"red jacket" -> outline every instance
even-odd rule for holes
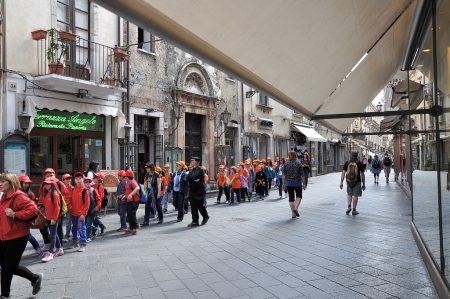
[[[62,195],[64,196],[64,198],[66,202],[67,205],[67,202],[71,200],[72,196],[72,194],[74,187],[71,185],[70,184],[68,188],[66,185],[67,193]]]
[[[55,193],[54,195],[53,193],[53,201],[52,198],[52,193],[47,191],[44,198],[39,200],[39,202],[43,204],[45,206],[46,210],[46,216],[47,220],[53,220],[55,221],[59,219],[61,206],[61,199],[59,195]]]
[[[128,195],[132,193],[135,188],[139,186],[135,180],[134,179],[130,181],[127,181],[126,184],[126,190],[125,195],[127,202],[133,202],[131,201],[139,202],[140,200],[140,195],[139,191],[134,195],[132,200],[130,200],[128,199]]]
[[[95,183],[94,188],[97,192],[97,202],[95,210],[98,211],[101,209],[102,202],[105,195],[105,189],[103,185],[104,184],[96,184]]]
[[[21,191],[17,190],[12,193],[10,197],[6,198],[8,197],[4,193],[0,202],[0,240],[4,241],[6,240],[10,240],[26,236],[30,233],[29,226],[28,222],[20,220],[28,220],[36,216],[38,212],[37,204]],[[15,213],[15,218],[13,219],[7,216],[4,210],[11,207]],[[14,196],[14,201],[12,207],[11,206],[11,201]]]
[[[80,186],[82,187],[76,187],[72,190],[72,194],[71,198],[66,201],[69,211],[71,215],[77,217],[82,216],[80,215],[86,216],[88,212],[90,203],[90,198],[89,191],[86,189],[84,196],[84,201],[82,198],[83,189],[85,189],[84,186]]]

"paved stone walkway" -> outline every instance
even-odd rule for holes
[[[339,174],[330,174],[311,179],[300,209],[301,219],[291,219],[287,199],[276,200],[277,190],[266,200],[232,206],[215,204],[215,199],[209,199],[210,222],[206,226],[190,229],[186,227],[190,218],[176,224],[175,213],[168,214],[163,225],[154,224],[140,231],[137,236],[128,236],[114,231],[118,226],[118,217],[114,213],[103,218],[108,228],[107,234],[89,244],[86,253],[69,252],[47,264],[41,264],[28,249],[24,261],[34,271],[45,272],[45,281],[39,298],[174,298],[391,298],[437,298],[410,231],[410,201],[406,200],[400,188],[393,183],[376,185],[368,178],[368,188],[360,202],[358,216],[345,216],[346,203],[345,192],[338,189]],[[15,276],[12,288],[13,298],[28,298],[32,291],[27,281]],[[143,211],[142,206],[137,216],[142,217]]]

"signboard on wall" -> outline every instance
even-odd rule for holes
[[[104,117],[92,114],[76,113],[62,111],[43,109],[36,109],[37,114],[34,120],[35,127],[41,128],[60,129],[70,130],[87,131],[104,131]]]
[[[14,173],[18,176],[27,172],[27,148],[25,144],[21,143],[7,143],[4,150],[4,172]]]
[[[105,189],[107,189],[109,193],[117,192],[117,185],[120,183],[118,175],[119,170],[111,170],[107,169],[109,170],[100,170],[104,175],[103,186],[104,184]]]

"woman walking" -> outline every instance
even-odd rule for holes
[[[292,151],[288,153],[289,161],[285,165],[283,169],[283,189],[286,187],[288,191],[289,199],[289,204],[292,214],[292,218],[299,218],[300,216],[298,210],[300,203],[302,199],[302,185],[303,187],[303,191],[306,187],[304,177],[304,171],[301,163],[297,159],[296,152]]]
[[[33,273],[25,267],[19,265],[22,256],[28,241],[28,236],[30,232],[30,228],[27,221],[37,215],[38,211],[36,204],[25,195],[20,189],[20,184],[16,175],[11,173],[2,173],[0,176],[0,193],[3,193],[0,203],[0,255],[1,277],[1,294],[2,298],[9,298],[11,283],[13,275],[17,275],[29,280],[33,288],[32,294],[35,295],[40,291],[43,275],[42,273],[38,274]]]
[[[279,161],[275,171],[276,171],[276,184],[278,188],[279,198],[280,199],[282,199],[283,191],[282,185],[283,187],[282,171],[285,165],[285,159],[283,158],[282,157]]]
[[[303,159],[301,160],[301,164],[303,168],[304,183],[305,189],[308,183],[308,178],[311,173],[311,163],[308,152],[306,150],[303,155]]]
[[[382,167],[382,163],[379,159],[378,155],[375,155],[373,161],[372,159],[371,169],[374,176],[374,184],[378,184],[379,182],[379,175],[381,172]]]

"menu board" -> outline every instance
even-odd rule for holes
[[[27,163],[26,165],[27,157],[27,148],[25,144],[19,143],[9,143],[5,145],[4,156],[4,168],[5,172],[14,173],[19,176],[20,175],[26,173],[27,169]]]

